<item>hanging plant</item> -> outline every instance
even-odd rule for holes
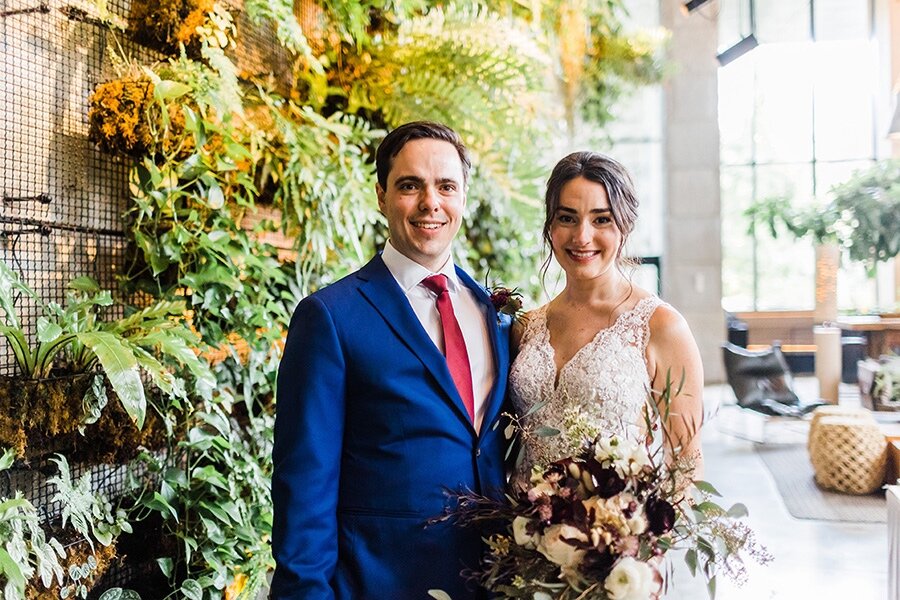
[[[122,410],[138,431],[144,426],[148,408],[143,375],[167,398],[187,400],[186,374],[190,375],[194,394],[209,396],[216,385],[209,370],[193,350],[200,341],[179,319],[186,309],[181,302],[160,302],[117,319],[104,319],[106,310],[115,304],[109,292],[100,289],[96,282],[86,276],[70,281],[66,304],[42,303],[35,293],[0,260],[0,308],[4,312],[0,332],[9,344],[19,372],[19,377],[4,377],[0,389],[0,423],[6,436],[0,443],[12,444],[22,454],[29,433],[45,437],[71,432],[97,422],[107,403],[107,381]],[[18,317],[14,304],[15,294],[23,294],[39,304],[42,314],[37,320],[36,341],[31,342]]]
[[[170,153],[176,150],[187,155],[192,151],[191,141],[182,135],[185,126],[184,113],[170,105],[164,117],[161,113],[156,98],[177,93],[173,86],[175,82],[161,82],[157,85],[146,72],[138,72],[115,80],[99,84],[89,98],[89,140],[96,144],[102,152],[137,157],[160,152]]]
[[[179,45],[184,46],[189,55],[198,56],[200,49],[200,40],[197,28],[203,24],[207,16],[214,8],[214,0],[134,0],[131,4],[131,10],[128,20],[129,25],[128,32],[135,41],[169,55],[178,53]]]

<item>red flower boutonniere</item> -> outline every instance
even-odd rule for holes
[[[512,317],[514,320],[519,317],[522,311],[523,304],[522,295],[517,288],[510,289],[502,286],[494,286],[488,288],[490,295],[490,300],[499,317],[499,314],[506,314]]]

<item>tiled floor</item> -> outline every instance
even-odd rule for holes
[[[713,386],[706,389],[705,401],[709,404],[722,403],[720,414],[709,422],[703,431],[706,476],[724,496],[724,503],[743,502],[750,509],[749,523],[775,559],[765,567],[750,565],[748,582],[740,588],[725,580],[719,582],[716,598],[722,600],[882,600],[887,597],[888,552],[886,524],[859,524],[795,519],[788,513],[772,478],[753,448],[755,443],[721,431],[725,429],[750,437],[760,437],[762,421],[732,406],[733,396],[726,386]],[[691,579],[684,567],[676,573],[675,583],[666,596],[668,600],[701,600],[707,596],[702,581]],[[805,423],[781,422],[767,425],[766,436],[769,444],[805,440]],[[809,388],[815,397],[815,380],[800,380],[796,383],[803,398]],[[846,386],[841,393],[855,394],[853,386]]]

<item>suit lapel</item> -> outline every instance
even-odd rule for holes
[[[509,355],[508,342],[503,333],[508,332],[509,318],[505,315],[498,316],[487,292],[464,271],[457,266],[456,271],[459,278],[472,291],[476,298],[486,309],[487,318],[485,324],[489,332],[496,374],[495,381],[491,391],[485,401],[487,405],[482,423],[482,435],[492,425],[498,414],[505,394]],[[501,324],[505,327],[501,330]]]
[[[398,337],[419,359],[435,378],[444,392],[444,398],[461,420],[474,432],[465,408],[450,374],[445,358],[432,341],[419,321],[403,291],[378,254],[356,274],[361,280],[359,291],[382,317]]]

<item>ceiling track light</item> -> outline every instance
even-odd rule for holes
[[[721,67],[724,66],[739,58],[751,50],[759,45],[759,44],[754,34],[750,34],[729,48],[717,55],[717,59]]]
[[[705,4],[711,0],[690,0],[682,5],[682,12],[686,15],[693,11],[698,9]]]

